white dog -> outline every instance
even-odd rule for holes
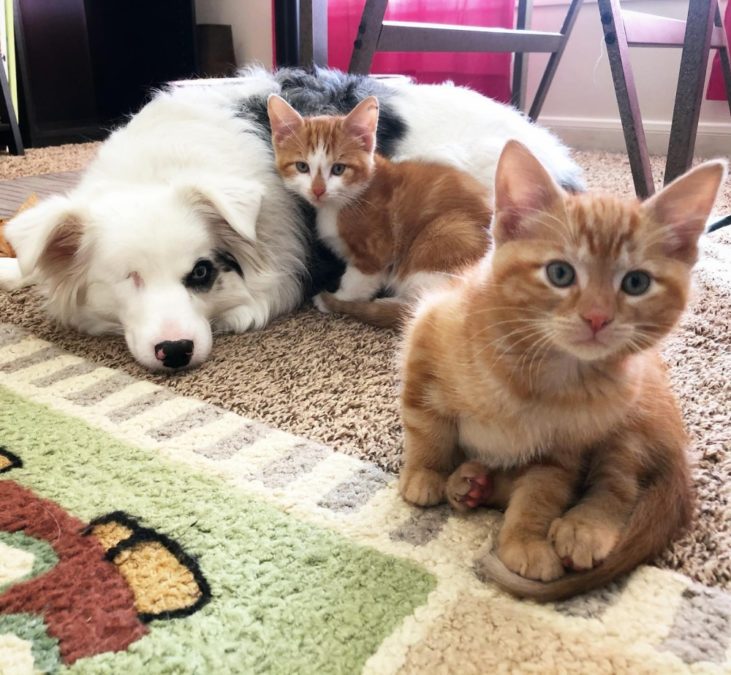
[[[286,190],[274,171],[265,102],[269,93],[279,93],[304,115],[345,112],[370,93],[380,98],[379,150],[395,158],[427,158],[453,163],[491,185],[498,156],[507,138],[517,138],[529,147],[563,186],[580,190],[579,171],[564,148],[549,132],[533,125],[515,111],[468,90],[446,85],[387,85],[376,80],[329,71],[283,71],[273,74],[257,69],[236,80],[177,87],[156,96],[127,125],[110,136],[76,188],[67,195],[51,198],[11,220],[5,234],[19,257],[0,266],[0,284],[8,289],[21,283],[37,282],[46,296],[48,312],[61,323],[91,334],[123,333],[134,358],[150,369],[171,369],[201,364],[211,352],[213,330],[239,332],[264,326],[272,318],[293,309],[328,280],[321,253],[313,244],[311,210]]]

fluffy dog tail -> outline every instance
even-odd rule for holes
[[[397,298],[380,298],[368,301],[346,301],[338,299],[333,294],[323,293],[320,296],[322,302],[329,311],[352,316],[365,323],[384,328],[399,328],[410,315],[413,304]]]
[[[540,602],[558,601],[605,585],[621,575],[629,572],[637,566],[661,553],[679,532],[690,520],[693,500],[689,489],[685,472],[677,473],[673,476],[656,482],[647,488],[640,498],[617,546],[602,564],[587,572],[572,573],[555,581],[547,583],[526,579],[508,570],[495,554],[491,553],[478,562],[476,572],[480,578],[493,581],[502,589],[517,597],[530,599]]]

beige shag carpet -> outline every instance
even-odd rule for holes
[[[0,295],[0,320],[21,326],[75,354],[146,379],[289,432],[316,440],[349,454],[373,461],[388,471],[398,470],[401,446],[395,362],[398,338],[395,334],[364,326],[348,319],[324,316],[309,308],[279,320],[263,331],[239,336],[217,336],[211,359],[196,371],[173,376],[151,375],[132,362],[121,337],[92,338],[56,328],[46,319],[31,289]],[[657,562],[658,566],[678,570],[705,584],[729,589],[731,580],[731,227],[706,236],[704,258],[697,268],[695,301],[676,333],[668,339],[664,351],[692,438],[692,455],[698,502],[694,527]],[[29,151],[28,159],[0,157],[0,176],[34,175],[41,166],[45,172],[78,169],[95,152],[94,144]],[[581,151],[575,156],[585,171],[589,189],[632,195],[631,175],[626,155]],[[716,209],[719,214],[731,212],[731,184],[726,184]],[[661,176],[664,158],[653,158],[655,176]]]
[[[11,179],[50,173],[80,170],[84,168],[95,155],[100,143],[71,144],[42,148],[28,148],[23,156],[14,156],[0,152],[0,179]]]

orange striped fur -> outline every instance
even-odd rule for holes
[[[423,298],[406,333],[403,363],[402,415],[405,432],[405,457],[399,488],[405,500],[422,507],[447,501],[459,511],[485,504],[507,508],[495,552],[482,551],[477,570],[512,593],[545,601],[571,596],[607,582],[663,550],[690,518],[692,501],[685,447],[688,439],[656,347],[672,328],[686,306],[692,266],[697,256],[697,243],[726,170],[723,162],[709,162],[682,177],[644,204],[601,195],[568,195],[561,190],[524,146],[512,140],[506,147],[497,168],[493,252],[467,274]],[[574,282],[560,286],[568,276],[555,276],[567,262],[575,272]],[[648,290],[633,295],[638,280],[649,274]]]
[[[453,167],[435,163],[408,161],[394,163],[375,152],[378,101],[373,97],[364,100],[347,116],[323,116],[303,119],[279,97],[270,97],[269,110],[277,168],[286,184],[318,208],[318,231],[324,242],[346,261],[348,267],[340,288],[334,295],[323,294],[316,300],[322,309],[352,314],[364,321],[381,325],[393,325],[399,322],[416,293],[481,258],[489,247],[488,226],[492,215],[487,190],[472,176]],[[387,287],[397,298],[386,303],[370,300]],[[342,167],[342,175],[335,175],[338,166]]]

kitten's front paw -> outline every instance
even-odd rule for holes
[[[564,568],[558,556],[547,540],[537,538],[509,537],[500,542],[497,551],[498,556],[508,569],[526,578],[547,582],[558,578],[564,575]]]
[[[483,465],[475,461],[469,461],[462,464],[451,474],[447,481],[446,488],[446,497],[451,506],[457,511],[466,511],[488,503],[492,493],[492,479]]]
[[[403,470],[399,480],[399,492],[405,501],[418,506],[431,506],[444,502],[446,481],[443,475],[435,471],[427,469],[419,469],[417,470]]]
[[[331,295],[325,292],[322,292],[313,297],[313,303],[316,308],[321,312],[325,314],[331,313],[330,309],[326,303],[325,296]]]
[[[565,567],[577,571],[584,571],[592,568],[601,563],[615,547],[620,535],[620,530],[613,523],[594,521],[582,518],[569,512],[566,516],[554,520],[550,528],[548,538]]]

